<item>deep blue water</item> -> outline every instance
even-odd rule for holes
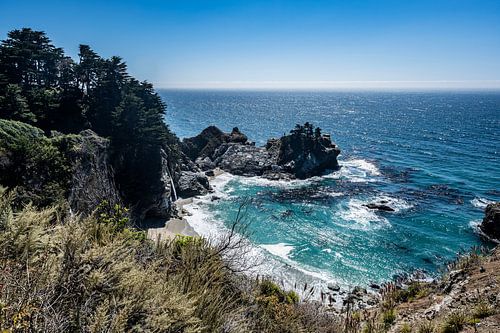
[[[236,126],[259,145],[292,129],[296,123],[311,122],[330,134],[342,150],[340,171],[304,182],[284,183],[234,177],[224,182],[218,190],[226,196],[219,202],[204,201],[201,205],[210,215],[210,219],[230,223],[234,218],[239,198],[248,197],[253,200],[245,217],[250,221],[251,241],[274,260],[273,266],[281,265],[281,270],[296,269],[307,274],[348,285],[385,281],[395,274],[421,269],[432,275],[459,251],[481,244],[473,225],[482,218],[484,205],[489,200],[500,200],[500,93],[441,92],[437,93],[339,92],[287,92],[160,91],[168,106],[166,121],[179,137],[193,136],[209,125],[215,125],[227,132]],[[362,205],[376,200],[387,200],[396,212],[373,212]]]

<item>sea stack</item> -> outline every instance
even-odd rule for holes
[[[296,178],[303,179],[323,174],[326,170],[336,170],[340,167],[336,158],[340,153],[338,146],[331,141],[330,135],[322,134],[320,129],[309,123],[298,125],[287,135],[283,135],[280,139],[270,139],[264,147],[258,147],[235,127],[231,133],[225,133],[214,126],[208,127],[195,137],[184,139],[182,146],[183,152],[193,160],[202,170],[208,170],[218,167],[232,174],[246,176],[260,176],[270,179],[292,179]]]

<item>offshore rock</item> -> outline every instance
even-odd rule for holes
[[[485,216],[482,222],[479,227],[484,234],[491,238],[495,240],[500,241],[500,202],[496,202],[488,205],[485,210]]]
[[[214,126],[208,127],[195,137],[184,139],[182,147],[184,153],[188,156],[204,171],[218,167],[232,174],[246,176],[262,176],[271,180],[299,178],[303,179],[320,175],[327,170],[335,170],[339,168],[337,157],[340,153],[340,149],[332,142],[329,135],[322,134],[320,129],[307,123],[302,126],[298,125],[289,134],[277,139],[270,139],[264,147],[258,147],[248,140],[247,136],[241,133],[237,127],[230,133],[225,133]]]

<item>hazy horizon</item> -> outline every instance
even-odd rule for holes
[[[308,82],[284,81],[238,82],[211,82],[189,83],[173,83],[165,85],[157,84],[155,85],[157,89],[204,90],[252,90],[275,91],[377,91],[500,91],[500,80],[492,80],[490,81],[336,81],[320,82],[312,81]]]

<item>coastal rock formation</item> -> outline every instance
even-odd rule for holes
[[[105,200],[113,204],[121,202],[114,180],[110,163],[109,150],[110,140],[101,137],[91,130],[85,130],[75,137],[74,147],[71,150],[71,158],[73,166],[73,173],[68,201],[72,210],[81,214],[88,215],[103,201]]]
[[[183,147],[183,152],[193,161],[200,157],[203,161],[207,157],[212,157],[216,149],[224,143],[235,143],[246,144],[248,140],[246,136],[240,132],[237,127],[233,128],[232,132],[228,134],[223,132],[215,126],[209,126],[198,135],[194,137],[184,139],[182,143]]]
[[[218,167],[235,175],[252,176],[261,176],[271,179],[291,179],[296,178],[303,179],[319,175],[328,170],[335,170],[339,168],[337,160],[340,150],[331,140],[329,135],[322,134],[320,129],[307,123],[303,126],[298,125],[289,134],[277,139],[270,139],[264,147],[258,147],[236,128],[230,133],[225,133],[214,126],[208,127],[195,137],[184,139],[182,146],[183,152],[195,162],[201,170],[206,171]]]
[[[485,216],[482,222],[479,227],[484,234],[493,239],[500,241],[500,202],[496,202],[498,203],[493,203],[488,205],[485,210]]]
[[[184,198],[207,194],[210,189],[210,187],[208,179],[204,173],[188,171],[182,171],[178,183],[177,193],[180,197],[184,197]]]

